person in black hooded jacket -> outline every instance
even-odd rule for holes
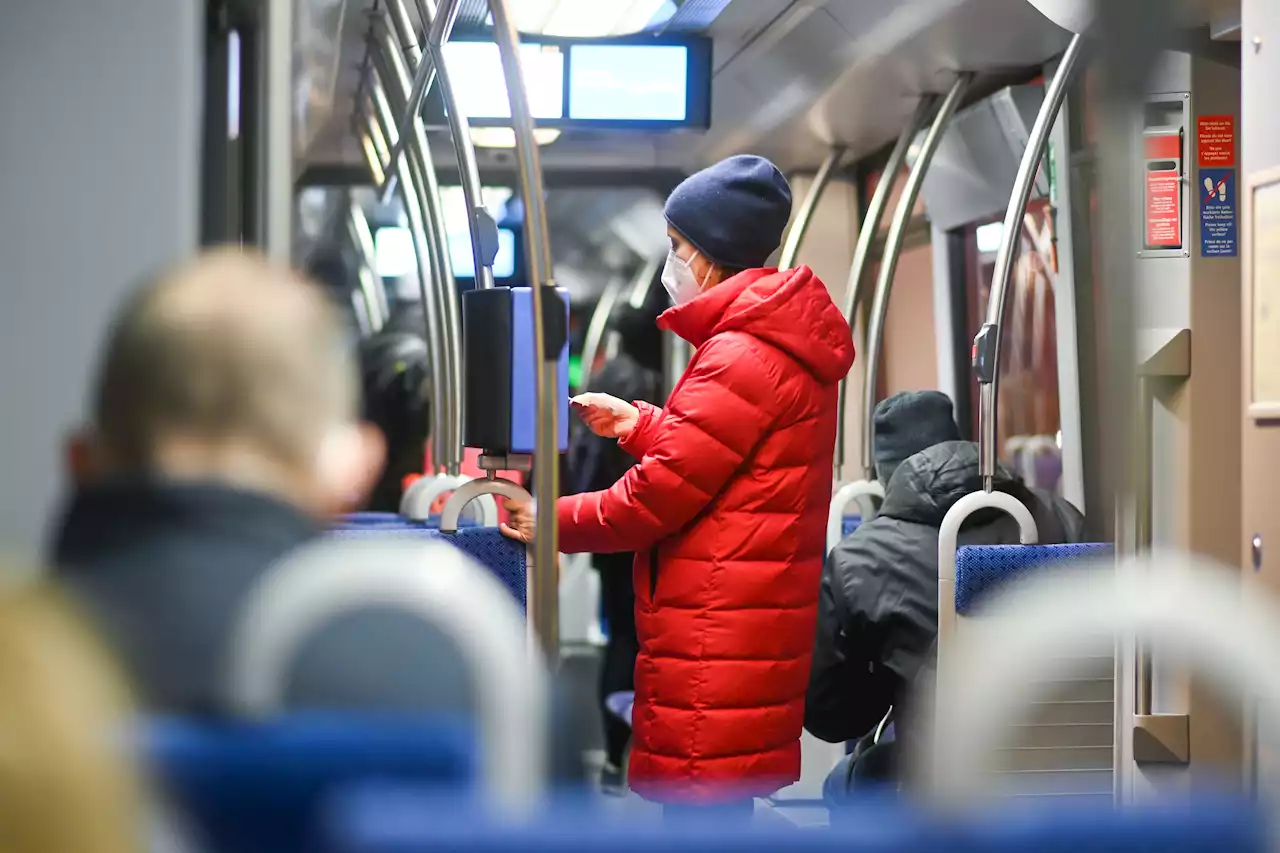
[[[875,410],[875,453],[877,476],[887,489],[879,514],[843,539],[828,556],[821,584],[816,642],[806,702],[805,729],[831,743],[857,739],[874,730],[892,708],[899,740],[903,740],[902,722],[911,715],[908,706],[910,687],[930,668],[938,627],[938,539],[943,518],[959,499],[982,488],[977,444],[959,440],[949,398],[938,392],[904,392],[882,401]],[[1083,516],[1066,501],[1025,485],[1004,467],[997,468],[993,489],[1014,496],[1032,512],[1042,544],[1083,541]],[[1018,524],[1005,513],[993,509],[973,514],[959,532],[959,546],[1019,543]]]

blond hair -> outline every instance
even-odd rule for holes
[[[94,423],[105,447],[126,466],[151,468],[164,441],[175,439],[212,445],[234,442],[250,445],[268,460],[290,465],[305,464],[314,458],[330,426],[357,416],[358,384],[355,368],[344,349],[338,313],[319,287],[293,271],[238,248],[210,251],[144,284],[118,313],[106,346],[94,400]]]
[[[0,591],[0,759],[0,836],[6,853],[120,853],[141,848],[144,840],[143,801],[139,779],[130,761],[126,735],[130,719],[130,701],[107,658],[73,611],[58,594],[42,586],[29,585]]]

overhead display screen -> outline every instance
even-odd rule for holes
[[[651,45],[582,45],[571,47],[572,61],[569,82],[569,119],[593,120],[667,121],[682,122],[688,118],[688,50],[685,46]]]
[[[560,39],[539,35],[538,42],[524,41],[520,49],[531,110],[539,127],[554,128],[646,129],[659,130],[685,127],[706,128],[710,123],[711,40],[694,36],[669,37],[635,36],[601,39]],[[474,126],[510,126],[510,109],[498,48],[492,41],[463,38],[444,44],[444,56],[459,105]],[[425,108],[425,119],[433,127],[445,127],[443,102],[434,86]]]
[[[510,119],[510,109],[507,90],[497,45],[491,42],[460,41],[446,43],[443,48],[446,66],[460,106],[469,119]],[[560,118],[564,112],[564,54],[558,47],[524,43],[521,47],[521,57],[531,111],[535,119]]]

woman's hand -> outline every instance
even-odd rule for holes
[[[610,395],[599,393],[584,393],[572,398],[570,402],[573,409],[593,433],[601,437],[623,439],[630,435],[638,423],[639,411],[634,405]]]
[[[533,503],[526,501],[519,501],[512,499],[507,499],[504,505],[509,514],[509,522],[499,524],[500,531],[508,537],[527,544],[531,544],[535,537],[535,513]]]

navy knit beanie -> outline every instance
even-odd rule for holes
[[[780,244],[791,214],[792,196],[787,180],[770,160],[751,155],[738,155],[726,159],[689,177],[676,187],[666,202],[664,213],[667,221],[707,259],[730,269],[749,269],[763,267],[772,253]]]
[[[937,391],[900,392],[880,402],[874,412],[874,455],[877,478],[882,485],[887,485],[897,467],[908,458],[937,444],[961,439],[954,417],[952,402],[945,394]]]

